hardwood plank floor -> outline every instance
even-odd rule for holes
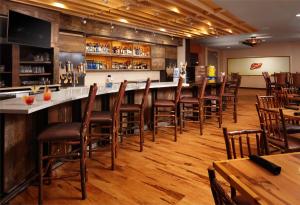
[[[157,141],[153,144],[150,132],[146,132],[144,152],[140,153],[139,151],[138,137],[133,136],[126,138],[120,148],[115,172],[110,170],[110,153],[108,148],[100,152],[94,154],[93,158],[87,160],[88,174],[88,179],[87,188],[88,198],[85,200],[81,200],[80,184],[79,177],[56,180],[49,186],[44,186],[44,204],[74,204],[92,204],[115,205],[168,205],[172,204],[181,205],[186,205],[213,204],[213,200],[210,189],[207,173],[207,168],[211,165],[214,160],[222,160],[226,159],[226,155],[222,129],[219,129],[215,120],[211,119],[206,122],[204,129],[204,135],[200,136],[198,125],[189,123],[187,124],[183,134],[178,136],[178,142],[173,142],[173,130],[169,128],[158,130]],[[232,113],[229,110],[225,111],[223,126],[231,130],[251,128],[259,128],[259,124],[254,104],[256,94],[264,94],[264,90],[259,90],[241,89],[239,96],[238,115],[238,123],[233,123]],[[37,204],[37,186],[30,186],[28,189],[11,201],[11,204]],[[79,162],[64,164],[54,172],[58,175],[70,173],[69,170],[79,170]]]

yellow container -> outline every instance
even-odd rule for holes
[[[208,71],[207,75],[208,73],[208,83],[214,83],[216,78],[216,70],[215,66],[211,65],[210,64],[207,68],[207,73]]]

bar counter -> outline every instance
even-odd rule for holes
[[[1,127],[0,138],[0,150],[1,154],[0,161],[1,164],[0,169],[0,204],[6,202],[24,189],[36,179],[37,173],[37,136],[49,123],[58,122],[62,122],[81,121],[82,111],[88,95],[89,87],[70,87],[52,93],[52,97],[51,101],[43,101],[43,95],[38,93],[35,97],[35,102],[31,105],[26,105],[21,98],[14,98],[0,101],[0,123]],[[145,124],[150,124],[151,120],[151,112],[152,100],[158,96],[165,99],[174,97],[174,90],[178,83],[172,82],[153,82],[150,89],[151,95],[151,99],[148,98],[148,105],[145,111]],[[112,107],[115,97],[114,93],[118,93],[119,84],[114,84],[112,88],[107,88],[100,86],[98,90],[95,105],[95,110],[108,110]],[[145,83],[129,83],[126,90],[126,101],[131,103],[135,101],[139,103],[142,96]]]

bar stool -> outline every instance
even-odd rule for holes
[[[227,109],[229,104],[232,104],[233,106],[233,118],[235,123],[237,123],[237,112],[238,96],[238,92],[241,82],[241,77],[240,75],[234,80],[236,81],[232,81],[230,85],[224,90],[226,90],[223,95],[223,97],[225,101],[226,109]]]
[[[144,112],[147,102],[148,95],[150,88],[151,81],[149,77],[146,82],[146,85],[144,91],[143,97],[141,103],[142,104],[122,104],[120,109],[121,117],[121,125],[122,131],[125,130],[125,134],[126,136],[127,132],[128,125],[137,124],[137,122],[139,127],[140,143],[140,149],[141,153],[143,151],[144,135]],[[138,114],[138,119],[133,119],[132,122],[129,115],[132,113],[133,115]],[[122,126],[126,124],[126,128]],[[135,116],[132,117],[135,118]],[[123,120],[126,119],[126,121]],[[122,135],[122,137],[121,140],[123,137]]]
[[[196,97],[182,97],[179,102],[180,104],[180,132],[182,135],[183,124],[184,126],[184,121],[193,122],[198,122],[200,125],[200,135],[204,134],[203,133],[203,106],[205,90],[207,82],[207,78],[203,78],[202,83],[198,84],[198,96]],[[185,113],[189,113],[193,115],[189,117],[195,119],[196,116],[197,118],[197,120],[189,120],[186,118],[185,117]],[[195,117],[194,114],[197,114]]]
[[[127,83],[126,79],[125,81],[121,83],[119,89],[117,98],[115,100],[112,112],[102,111],[94,111],[91,113],[90,122],[88,143],[89,145],[89,157],[92,157],[92,152],[98,150],[92,148],[92,143],[99,140],[103,139],[104,136],[109,137],[111,137],[111,163],[112,163],[111,167],[113,171],[115,168],[115,159],[117,155],[118,141],[119,120],[119,116],[121,104],[123,100],[127,84]],[[93,127],[105,128],[109,129],[109,133],[93,133],[92,130]]]
[[[170,117],[174,124],[173,126],[166,126],[169,127],[174,127],[174,141],[177,141],[177,107],[180,97],[183,82],[183,78],[181,76],[178,82],[177,89],[175,94],[175,98],[174,100],[170,100],[158,99],[154,101],[153,106],[153,133],[152,131],[153,137],[153,141],[155,141],[155,134],[157,133],[158,123],[158,118],[161,117]],[[160,110],[160,108],[163,108],[164,110]],[[170,110],[165,110],[167,109],[169,109]]]
[[[67,159],[72,160],[80,158],[80,167],[81,185],[82,199],[86,199],[87,195],[86,190],[86,165],[85,161],[86,157],[87,131],[90,121],[90,117],[94,102],[97,90],[96,84],[95,84],[90,87],[87,104],[86,105],[82,122],[80,123],[75,122],[69,123],[55,123],[51,124],[43,131],[39,134],[38,139],[38,148],[39,158],[38,162],[39,166],[39,204],[42,204],[43,200],[43,182],[44,178],[43,163],[44,160],[49,160],[45,171],[50,171],[48,169],[52,167],[49,163],[53,163],[53,160],[62,159],[60,160]],[[49,145],[55,144],[64,146],[68,146],[77,145],[77,149],[64,149],[65,153],[57,152],[59,153],[51,153],[51,148],[45,156],[44,153],[44,146],[46,142]]]
[[[226,82],[226,75],[222,76],[221,81],[222,81],[221,86],[219,93],[219,94],[214,95],[204,96],[204,120],[207,116],[211,117],[212,115],[212,108],[216,109],[215,110],[216,116],[218,119],[219,127],[220,129],[222,124],[223,100],[223,96],[225,88]],[[207,113],[207,109],[211,109],[211,113],[209,115],[205,113]]]

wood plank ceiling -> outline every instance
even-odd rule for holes
[[[10,0],[13,1],[59,11],[63,13],[79,16],[86,19],[92,19],[110,23],[130,27],[139,30],[145,30],[177,37],[188,38],[200,38],[210,36],[216,36],[247,33],[251,33],[257,31],[253,27],[235,17],[227,11],[221,8],[210,0]]]

